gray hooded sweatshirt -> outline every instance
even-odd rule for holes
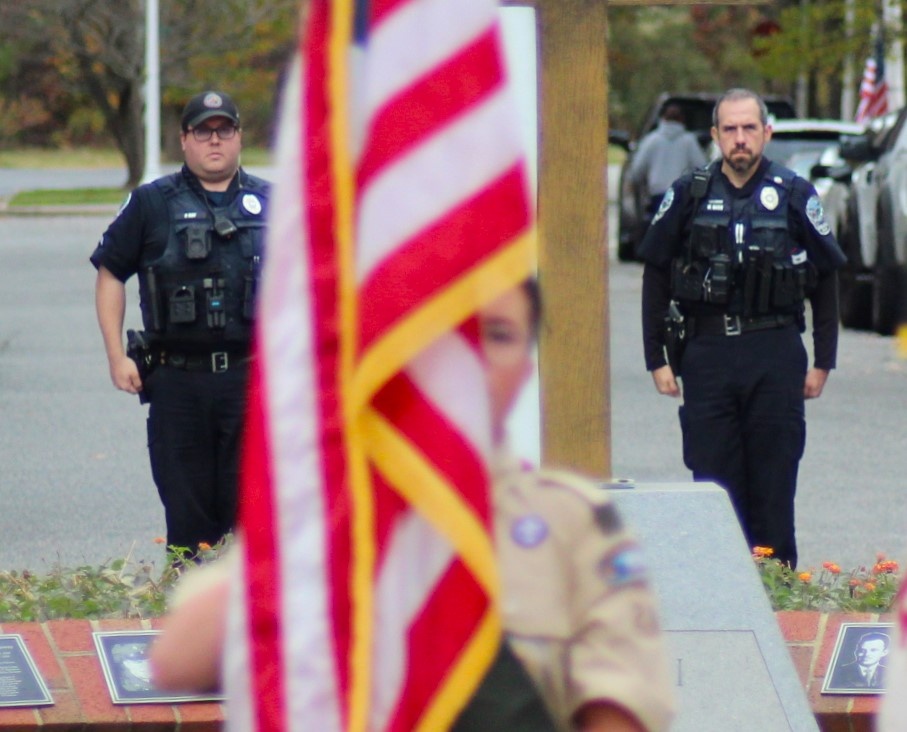
[[[650,196],[662,195],[678,177],[694,169],[706,165],[707,160],[694,134],[687,131],[682,123],[661,119],[656,129],[643,138],[632,161],[630,171],[631,180],[638,185],[644,183]]]

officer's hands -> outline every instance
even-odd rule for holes
[[[829,373],[826,369],[810,368],[807,372],[804,389],[804,395],[805,399],[817,398],[821,395]]]
[[[656,369],[651,372],[654,383],[657,390],[660,394],[676,397],[681,396],[681,391],[670,365],[665,365]]]
[[[130,358],[124,354],[115,358],[110,360],[110,373],[113,384],[116,388],[127,392],[131,394],[136,394],[142,390],[142,382],[139,376],[137,364]]]

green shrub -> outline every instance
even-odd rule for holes
[[[871,567],[864,566],[845,572],[834,562],[824,562],[821,569],[795,570],[771,557],[773,550],[765,547],[754,547],[753,557],[770,600],[773,610],[814,610],[826,612],[863,612],[882,613],[891,609],[900,585],[898,563],[879,554]]]
[[[164,569],[156,570],[154,563],[133,559],[131,554],[98,567],[82,566],[70,568],[55,564],[45,575],[27,571],[0,571],[0,622],[23,621],[41,622],[56,619],[151,618],[166,613],[169,594],[180,576],[190,567],[216,559],[230,542],[229,537],[215,547],[201,543],[196,551],[181,547],[168,547]]]

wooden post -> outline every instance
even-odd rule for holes
[[[539,275],[544,307],[543,327],[540,336],[540,365],[543,461],[546,465],[573,468],[594,477],[609,478],[611,473],[611,448],[610,349],[608,319],[607,164],[608,100],[607,73],[607,6],[766,4],[766,0],[550,0],[505,0],[505,4],[536,8],[540,76],[539,85]]]

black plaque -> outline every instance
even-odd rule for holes
[[[833,653],[823,684],[822,693],[851,695],[864,694],[884,694],[887,682],[887,659],[890,646],[893,623],[842,623]]]
[[[148,655],[151,644],[160,631],[105,631],[92,633],[113,704],[170,703],[208,701],[222,701],[224,697],[218,694],[208,694],[163,692],[155,688],[152,682]]]
[[[17,634],[0,635],[0,707],[52,705],[53,701],[46,685],[24,644],[21,636]]]

